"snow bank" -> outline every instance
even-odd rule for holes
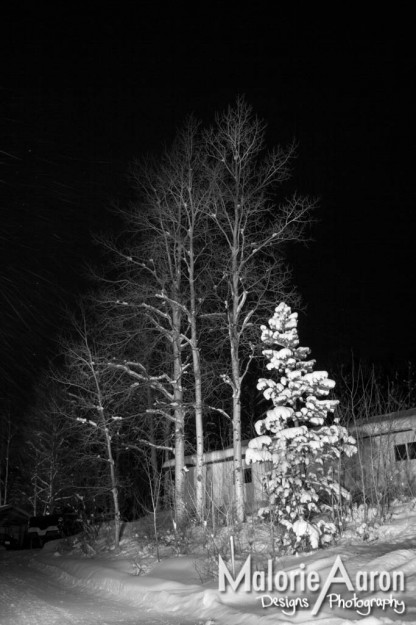
[[[256,591],[244,592],[241,586],[235,592],[228,586],[225,593],[218,591],[218,582],[201,583],[200,574],[204,563],[200,556],[184,556],[169,558],[155,564],[148,574],[139,576],[132,574],[131,559],[114,555],[105,557],[81,558],[70,555],[56,555],[53,544],[49,544],[46,551],[36,553],[32,558],[31,565],[49,572],[67,585],[81,586],[99,593],[110,593],[133,604],[189,619],[195,618],[195,624],[202,625],[212,621],[217,625],[253,625],[259,622],[265,625],[301,624],[336,625],[359,622],[365,625],[381,625],[407,623],[416,623],[416,513],[410,505],[399,504],[393,509],[390,523],[378,528],[378,540],[370,544],[360,541],[344,540],[337,547],[279,559],[276,564],[277,569],[287,575],[298,575],[304,569],[318,572],[322,580],[326,579],[334,564],[336,556],[340,555],[349,575],[355,578],[357,571],[371,572],[378,571],[403,571],[406,581],[405,592],[396,594],[406,603],[405,615],[396,614],[393,609],[373,609],[369,616],[360,616],[355,609],[346,609],[335,606],[330,607],[326,599],[316,617],[311,614],[318,593],[307,591],[302,595],[309,600],[309,608],[298,608],[292,616],[274,605],[262,607],[262,593]],[[383,599],[387,593],[376,590],[358,593],[360,598],[368,600]],[[336,585],[330,592],[340,592],[343,598],[350,599],[352,594]],[[275,594],[277,598],[285,595],[287,601],[294,600],[299,594],[288,592]]]
[[[77,585],[99,592],[111,593],[120,598],[124,598],[130,603],[182,616],[198,618],[202,624],[212,619],[216,623],[251,625],[257,624],[259,620],[266,625],[274,623],[283,624],[300,624],[312,622],[322,625],[338,625],[360,621],[366,625],[380,625],[393,623],[397,625],[403,621],[385,616],[371,616],[359,619],[345,617],[324,606],[317,617],[311,617],[311,609],[299,611],[293,616],[285,616],[281,610],[271,607],[267,609],[261,607],[257,593],[246,593],[241,590],[234,592],[228,587],[227,592],[220,594],[215,584],[203,585],[196,580],[195,558],[185,557],[173,558],[156,565],[150,575],[140,577],[127,574],[123,569],[123,564],[97,560],[81,560],[69,557],[57,557],[50,554],[39,554],[32,562],[33,566],[46,570],[66,584]],[[391,556],[369,561],[368,568],[381,565],[390,567],[398,563],[402,569],[409,554],[404,552],[396,554],[396,560]],[[313,562],[314,569],[324,575],[332,567],[334,557],[318,557],[308,559],[308,566]],[[414,572],[416,568],[416,558],[413,552],[412,564],[407,563],[407,569]],[[298,567],[289,565],[285,570],[294,572]]]

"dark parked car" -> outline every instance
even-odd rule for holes
[[[54,515],[47,515],[43,516],[30,517],[29,521],[28,530],[29,543],[31,548],[36,547],[42,547],[45,542],[59,538],[62,536],[59,524],[59,517]]]
[[[39,548],[43,547],[44,543],[48,541],[53,540],[72,535],[80,531],[77,515],[73,513],[65,513],[58,515],[47,515],[31,517],[29,520],[27,535],[28,533],[29,546],[32,548],[38,547]]]

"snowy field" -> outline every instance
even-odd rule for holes
[[[243,582],[235,592],[225,577],[226,592],[219,591],[219,579],[208,579],[215,558],[208,563],[200,548],[183,555],[173,556],[171,547],[162,549],[162,562],[157,562],[152,547],[138,537],[135,524],[128,525],[118,555],[107,548],[97,548],[95,554],[84,555],[75,549],[64,551],[57,542],[47,544],[44,550],[29,552],[0,552],[0,625],[69,623],[83,625],[120,623],[190,625],[276,623],[314,623],[325,625],[359,622],[371,625],[390,623],[416,623],[416,502],[394,504],[390,521],[365,533],[366,541],[359,537],[364,532],[360,521],[355,523],[336,547],[279,559],[273,566],[273,584],[286,581],[289,585],[285,591],[263,589],[261,573],[246,579],[258,585],[248,593],[244,591]],[[340,583],[334,583],[325,591],[325,584],[331,577],[331,570],[334,575],[346,575]],[[253,561],[252,572],[260,568],[256,542],[252,554]],[[333,569],[338,555],[345,566],[345,573]],[[392,591],[386,586],[397,582],[399,589]],[[347,577],[354,587],[347,589]],[[400,588],[400,579],[404,579],[404,589]],[[268,558],[263,550],[263,563]],[[323,600],[318,610],[316,604]],[[240,568],[236,565],[235,576]],[[290,584],[296,588],[291,592]]]

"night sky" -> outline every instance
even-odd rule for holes
[[[83,12],[5,16],[2,23],[0,93],[1,102],[0,185],[2,218],[0,224],[0,321],[2,394],[17,404],[26,399],[48,359],[56,351],[53,340],[61,324],[61,310],[89,287],[83,269],[85,262],[100,262],[99,252],[91,242],[91,232],[113,227],[107,208],[112,200],[127,201],[130,191],[125,175],[130,160],[169,143],[186,115],[193,113],[207,123],[241,93],[267,123],[269,146],[297,139],[299,157],[288,189],[320,198],[309,246],[292,248],[287,252],[306,309],[300,324],[301,342],[310,346],[321,368],[354,356],[393,369],[416,359],[416,343],[414,303],[415,262],[415,47],[412,39],[410,15],[306,15],[301,11],[274,16],[261,5],[224,9],[224,3],[210,2],[201,14],[186,12],[177,4],[169,11],[143,3],[130,14],[115,6],[109,12],[84,7]]]

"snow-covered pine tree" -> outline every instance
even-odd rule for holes
[[[268,362],[267,369],[277,371],[277,380],[260,378],[257,385],[267,400],[272,400],[274,407],[267,411],[266,418],[256,422],[255,429],[259,436],[250,441],[245,463],[268,462],[270,467],[265,476],[265,490],[268,495],[268,507],[261,509],[260,514],[269,514],[281,528],[283,545],[296,550],[302,541],[305,547],[318,548],[319,544],[331,541],[337,531],[333,516],[333,502],[343,503],[349,494],[340,484],[338,478],[338,466],[340,457],[344,453],[349,456],[356,452],[355,441],[333,415],[339,401],[327,398],[336,383],[328,377],[327,371],[314,371],[315,361],[308,359],[310,348],[299,347],[298,328],[298,315],[284,303],[280,303],[269,323],[269,327],[261,326],[261,340],[268,347],[262,351]],[[323,513],[331,518],[329,522],[322,517]]]

